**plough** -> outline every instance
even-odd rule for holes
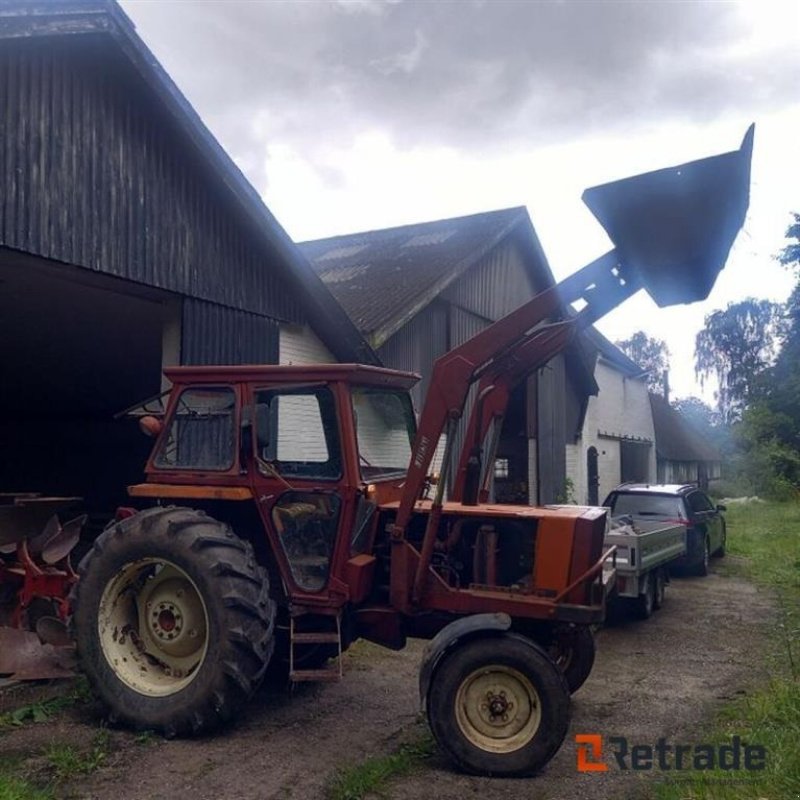
[[[69,560],[87,518],[84,514],[62,524],[58,515],[77,503],[80,498],[46,497],[30,494],[0,495],[0,676],[16,679],[38,679],[64,677],[72,675],[73,657],[72,648],[66,625],[69,614],[68,595],[78,578]]]

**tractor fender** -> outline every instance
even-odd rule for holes
[[[437,668],[443,657],[459,643],[474,638],[482,633],[501,632],[509,630],[512,623],[511,617],[504,613],[487,613],[466,616],[448,624],[428,643],[424,651],[419,676],[419,687],[421,707],[425,712],[430,683]]]

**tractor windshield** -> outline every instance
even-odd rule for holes
[[[356,387],[352,392],[361,476],[366,482],[405,474],[410,460],[412,443],[416,430],[414,414],[409,396],[403,392],[367,387]]]

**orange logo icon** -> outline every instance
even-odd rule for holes
[[[577,770],[580,772],[604,772],[609,770],[608,765],[602,761],[603,753],[603,747],[602,736],[598,734],[576,734],[575,739],[577,747]]]

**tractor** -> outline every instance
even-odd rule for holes
[[[752,126],[738,150],[588,189],[583,196],[616,247],[437,360],[418,421],[409,394],[417,375],[359,364],[292,366],[181,366],[164,371],[172,386],[163,407],[140,418],[141,427],[155,438],[143,483],[128,488],[138,508],[121,508],[82,562],[71,604],[79,657],[92,686],[114,721],[171,736],[203,733],[235,718],[266,674],[286,676],[290,682],[339,680],[342,654],[359,637],[398,651],[412,637],[428,640],[420,670],[420,699],[439,747],[465,772],[498,776],[529,776],[542,768],[561,746],[570,721],[570,695],[589,677],[595,654],[592,626],[604,620],[606,593],[614,584],[614,550],[604,551],[605,508],[504,505],[490,503],[495,446],[509,395],[514,386],[565,348],[580,331],[643,287],[660,306],[706,299],[744,221],[748,201]],[[430,470],[439,443],[444,447],[438,479]],[[453,452],[461,417],[465,430],[463,453]]]

